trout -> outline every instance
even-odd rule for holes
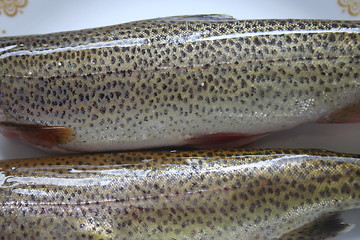
[[[237,20],[229,16],[217,15],[171,17],[139,21],[99,28],[42,35],[8,37],[0,38],[0,127],[3,134],[17,137],[37,146],[72,152],[106,151],[154,148],[168,146],[221,147],[246,144],[268,134],[309,122],[359,122],[360,118],[360,27],[359,21],[305,20]]]
[[[103,153],[17,160],[0,161],[0,205],[1,239],[167,239],[239,239],[243,240],[292,239],[324,239],[350,228],[338,218],[341,211],[360,207],[360,156],[313,150],[231,150],[206,150],[171,152],[143,152]]]

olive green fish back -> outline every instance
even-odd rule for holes
[[[1,162],[3,181],[0,191],[4,230],[0,235],[24,238],[23,236],[58,237],[64,239],[116,239],[120,237],[126,239],[189,239],[197,237],[201,238],[242,239],[272,239],[314,220],[325,213],[358,207],[360,203],[359,183],[360,169],[360,159],[354,155],[338,155],[334,153],[310,151],[267,150],[245,151],[220,151],[160,153],[119,153],[22,160]],[[46,226],[47,231],[42,230]]]
[[[189,16],[147,20],[94,29],[43,35],[1,38],[0,43],[2,50],[0,57],[0,121],[5,122],[15,122],[19,124],[37,124],[43,126],[62,126],[73,130],[75,138],[64,137],[63,141],[54,142],[64,144],[64,148],[82,151],[99,151],[186,144],[188,139],[195,138],[202,134],[231,133],[264,134],[318,118],[349,105],[360,101],[359,58],[359,21],[301,20],[240,20],[215,15],[211,16]]]

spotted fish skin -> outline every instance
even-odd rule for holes
[[[184,145],[204,135],[213,135],[225,133],[251,135],[260,135],[284,129],[330,116],[334,112],[360,102],[359,56],[359,21],[297,20],[237,20],[227,16],[209,15],[162,18],[135,22],[100,28],[42,35],[0,38],[0,120],[3,126],[10,124],[62,127],[70,130],[62,137],[46,138],[32,143],[38,145],[76,151],[99,151],[133,149]],[[23,136],[17,133],[11,125],[9,135]],[[22,137],[28,141],[37,137]]]
[[[360,207],[360,161],[359,156],[312,150],[207,150],[201,151],[167,152],[138,152],[94,154],[1,161],[0,212],[1,229],[0,239],[240,239],[244,240],[257,239],[277,239],[298,228],[327,214],[353,208]]]

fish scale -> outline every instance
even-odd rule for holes
[[[228,16],[210,15],[174,17],[140,21],[112,26],[92,29],[42,35],[1,38],[0,43],[2,50],[0,57],[0,119],[4,127],[10,125],[10,131],[20,132],[20,139],[24,132],[11,124],[61,127],[72,130],[67,132],[72,137],[60,137],[50,140],[32,142],[34,138],[29,130],[22,139],[44,147],[74,151],[94,151],[117,150],[186,145],[193,139],[225,133],[249,136],[266,134],[316,120],[360,101],[359,62],[359,21],[301,20],[236,20]]]
[[[218,239],[240,239],[244,240],[257,239],[293,239],[298,235],[292,233],[301,227],[335,212],[360,207],[359,156],[312,150],[276,150],[217,150],[170,152],[134,152],[93,154],[1,161],[0,214],[1,225],[0,238],[5,239]],[[319,234],[323,230],[316,224],[315,233]],[[306,236],[306,232],[302,231],[299,236]],[[333,230],[325,227],[325,233]],[[324,226],[329,226],[327,220]],[[280,238],[289,234],[287,238]]]

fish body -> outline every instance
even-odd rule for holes
[[[359,43],[360,35],[359,21],[303,20],[237,20],[227,16],[214,15],[159,18],[99,28],[51,34],[0,38],[0,125],[4,135],[15,136],[35,145],[68,151],[105,151],[188,145],[193,146],[216,146],[220,143],[244,144],[269,133],[293,127],[300,124],[317,121],[330,122],[358,122],[360,113]]]
[[[358,156],[311,150],[205,150],[201,151],[169,152],[149,152],[107,153],[4,161],[0,162],[1,175],[0,196],[0,205],[1,239],[239,239],[243,240],[292,239],[323,239],[318,237],[333,231],[334,219],[327,219],[340,211],[360,207],[360,160]]]

